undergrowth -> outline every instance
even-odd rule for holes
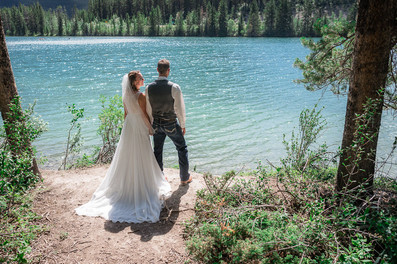
[[[232,171],[218,177],[205,173],[206,188],[197,192],[197,201],[195,207],[195,216],[185,224],[185,237],[188,251],[195,260],[204,263],[396,263],[397,255],[397,183],[395,179],[385,178],[376,178],[374,194],[359,202],[353,193],[346,192],[342,194],[335,191],[335,177],[336,171],[335,154],[328,153],[325,145],[316,145],[316,139],[324,125],[319,111],[304,110],[301,115],[299,133],[293,136],[288,144],[284,139],[287,151],[287,157],[281,161],[281,166],[259,164],[258,168],[249,175],[241,176]]]
[[[4,127],[10,132],[7,136],[4,130],[0,130],[0,212],[1,216],[0,223],[0,263],[27,263],[26,255],[31,251],[30,244],[37,234],[42,231],[42,227],[33,223],[39,218],[31,211],[31,198],[29,192],[41,178],[32,172],[32,161],[34,157],[34,149],[27,147],[27,142],[32,142],[41,135],[46,128],[46,124],[38,117],[34,115],[34,104],[24,111],[21,109],[19,97],[15,98],[10,106],[10,119],[15,121],[11,123],[5,122]]]

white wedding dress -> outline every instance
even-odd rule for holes
[[[140,92],[134,94],[129,83],[127,74],[125,75],[122,82],[123,94],[122,98],[128,114],[125,119],[119,142],[112,161],[104,179],[93,195],[89,202],[75,209],[77,215],[96,216],[100,216],[108,220],[115,222],[139,223],[144,222],[157,222],[165,199],[169,198],[171,193],[171,188],[161,171],[154,156],[149,137],[149,131],[152,131],[152,127],[144,115],[138,103],[138,97]]]

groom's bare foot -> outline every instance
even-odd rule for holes
[[[181,184],[180,185],[184,186],[190,183],[191,181],[192,183],[192,176],[190,175],[189,179],[186,181],[181,181]]]

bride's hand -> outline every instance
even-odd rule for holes
[[[154,130],[150,128],[149,129],[149,135],[152,136],[154,135]]]

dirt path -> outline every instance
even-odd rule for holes
[[[36,259],[35,263],[184,263],[189,259],[182,236],[184,227],[183,222],[191,217],[194,213],[193,209],[196,197],[196,191],[204,187],[202,175],[196,173],[192,173],[194,181],[186,186],[179,186],[180,179],[178,170],[166,168],[165,173],[172,187],[173,194],[167,201],[167,206],[171,211],[163,210],[160,217],[163,219],[156,223],[146,223],[138,224],[116,223],[99,218],[79,216],[74,213],[74,208],[88,201],[106,173],[107,167],[102,166],[82,170],[62,171],[42,171],[44,179],[43,187],[39,191],[35,198],[34,207],[36,212],[43,217],[41,221],[48,227],[48,231],[43,234],[32,246],[31,259]],[[195,263],[191,259],[189,263]]]

